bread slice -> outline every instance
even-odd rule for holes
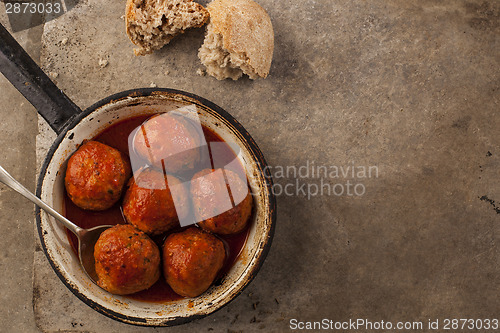
[[[201,5],[190,0],[127,0],[125,20],[126,20],[126,32],[132,42],[139,47],[134,50],[135,55],[143,55],[151,53],[169,43],[172,38],[190,28],[200,27],[204,25],[209,17],[207,10]]]
[[[204,42],[199,51],[198,55],[208,74],[213,76],[219,80],[229,78],[236,80],[244,74],[248,75],[252,79],[267,77],[271,65],[274,47],[274,35],[271,21],[265,10],[253,0],[214,0],[206,7],[210,14],[210,18]]]

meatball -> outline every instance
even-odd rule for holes
[[[166,238],[163,248],[163,270],[166,281],[176,293],[182,296],[193,297],[198,296],[207,290],[213,282],[223,265],[226,256],[223,242],[218,238],[195,227],[191,227],[183,232],[172,234]]]
[[[97,284],[104,289],[113,294],[117,294],[121,295],[134,293],[149,288],[159,279],[160,273],[160,252],[157,245],[145,234],[131,225],[117,225],[104,231],[100,236],[94,247],[95,268],[98,278]]]
[[[96,141],[88,141],[81,146],[70,158],[68,162],[65,177],[65,185],[67,193],[73,203],[83,209],[99,211],[107,209],[114,205],[120,198],[124,187],[131,174],[131,170],[130,163],[126,157],[116,149]]]
[[[179,218],[183,218],[187,216],[189,212],[189,207],[188,192],[182,182],[177,178],[171,175],[167,175],[150,168],[142,170],[131,179],[129,183],[129,187],[125,195],[123,203],[123,212],[127,221],[139,229],[149,234],[156,235],[171,230],[179,225]]]
[[[162,161],[166,172],[173,173],[191,169],[201,160],[200,145],[201,147],[203,139],[203,134],[198,131],[194,123],[186,117],[175,113],[170,112],[154,116],[143,123],[136,133],[133,140],[134,149],[143,159],[148,160],[151,165],[161,169],[163,168]]]
[[[211,232],[225,235],[238,233],[244,229],[248,222],[252,209],[253,199],[246,183],[234,171],[218,169],[214,170],[210,169],[206,169],[196,173],[191,182],[191,192],[196,220],[201,222],[198,223],[203,229]]]

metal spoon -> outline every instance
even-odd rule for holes
[[[57,221],[67,228],[76,235],[79,241],[78,252],[80,262],[84,270],[94,283],[98,280],[95,270],[94,251],[94,246],[102,232],[113,226],[110,225],[99,226],[89,229],[85,229],[81,228],[70,221],[44,202],[37,197],[16,180],[4,169],[0,165],[0,181],[26,198],[54,217]]]

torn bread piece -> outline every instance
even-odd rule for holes
[[[274,35],[271,21],[265,10],[253,0],[214,0],[206,7],[210,14],[210,21],[208,25],[204,42],[199,51],[198,55],[208,74],[213,76],[219,80],[229,78],[236,80],[244,74],[248,75],[251,79],[263,78],[267,77],[271,65],[274,47]]]
[[[136,55],[142,55],[149,54],[169,43],[172,38],[190,28],[195,28],[203,26],[209,18],[209,13],[203,6],[190,0],[127,0],[125,20],[126,22],[126,32],[132,42],[140,48],[133,49]]]

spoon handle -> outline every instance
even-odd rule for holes
[[[37,205],[51,215],[59,222],[63,224],[64,226],[77,235],[78,235],[84,230],[79,227],[67,219],[51,207],[37,197],[11,176],[4,168],[0,166],[0,182],[1,182],[25,197],[32,202]]]

